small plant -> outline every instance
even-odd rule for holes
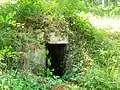
[[[0,61],[1,65],[5,65],[7,69],[13,68],[12,67],[12,66],[16,56],[16,52],[14,52],[12,51],[12,47],[11,46],[7,47],[7,45],[4,49],[0,50]],[[5,68],[4,67],[4,69],[5,69]]]

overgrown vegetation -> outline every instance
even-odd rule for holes
[[[86,16],[87,12],[91,12],[93,14],[101,16],[105,16],[105,15],[113,17],[119,15],[119,4],[115,6],[111,3],[110,3],[108,8],[101,8],[101,2],[93,3],[86,0],[85,1],[81,0],[23,0],[19,0],[14,3],[9,2],[5,4],[0,6],[0,89],[3,90],[120,90],[120,73],[119,75],[120,68],[119,62],[120,62],[120,33],[112,33],[105,31],[107,30],[102,30],[98,29],[92,25],[89,21],[88,17]],[[47,36],[43,37],[45,32],[57,32],[56,30],[60,31],[68,35],[69,41],[68,46],[67,44],[66,67],[65,66],[66,73],[62,77],[56,76],[48,69],[46,71],[46,63],[45,59],[48,52],[45,48],[45,39]],[[51,64],[48,59],[48,66],[52,65]],[[103,15],[103,10],[105,11]]]

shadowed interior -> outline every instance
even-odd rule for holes
[[[53,74],[55,75],[62,76],[64,74],[65,70],[65,65],[66,67],[65,60],[65,56],[66,48],[66,44],[46,44],[46,48],[47,48],[49,52],[47,56],[47,58],[51,58],[51,64],[50,69],[53,70]]]

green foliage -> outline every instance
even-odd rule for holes
[[[33,76],[29,75],[25,76],[27,75],[22,75],[15,73],[17,72],[12,71],[10,72],[9,72],[5,74],[4,73],[1,77],[0,75],[0,88],[4,90],[27,90],[25,89],[34,90],[39,90],[39,86],[37,85],[37,81],[36,80]]]
[[[23,20],[28,19],[33,17],[31,16],[34,16],[40,13],[41,13],[42,8],[42,4],[41,6],[42,2],[41,4],[42,0],[28,0],[30,1],[26,0],[18,0],[18,1],[15,7],[13,7],[13,10],[17,11],[16,12],[15,18],[18,20]]]
[[[119,66],[118,64],[120,59],[119,56],[120,56],[119,52],[120,48],[119,46],[119,42],[118,37],[119,39],[119,34],[111,34],[103,30],[102,31],[97,29],[90,24],[85,16],[85,14],[86,13],[82,12],[80,14],[68,19],[70,24],[70,28],[73,32],[73,36],[74,34],[75,36],[70,37],[70,41],[68,51],[69,51],[68,56],[69,61],[71,60],[73,66],[72,71],[72,73],[68,75],[64,75],[66,76],[64,78],[69,80],[78,84],[83,85],[82,88],[85,89],[98,89],[102,90],[107,89],[119,89],[119,80],[117,80],[119,76]],[[71,66],[69,67],[70,64],[69,63],[67,68],[70,68]],[[99,73],[103,74],[99,76]],[[95,68],[90,68],[93,67]],[[115,38],[116,36],[116,40]],[[96,78],[97,76],[97,80]]]
[[[16,22],[14,18],[13,18],[15,14],[14,12],[10,12],[9,9],[10,8],[6,6],[8,5],[4,6],[0,6],[0,46],[1,44],[0,48],[3,48],[4,46],[13,45],[13,43],[12,43],[14,40],[15,35],[15,31],[13,30],[13,26],[15,26],[15,22]]]
[[[25,89],[34,90],[51,90],[52,87],[59,83],[63,83],[65,81],[61,79],[60,79],[55,76],[53,77],[55,78],[49,77],[45,77],[37,76],[33,74],[29,73],[23,74],[25,73],[20,73],[16,71],[12,70],[8,70],[10,71],[3,72],[1,73],[0,78],[0,89],[3,90],[1,89],[6,90],[27,90]]]
[[[110,16],[119,18],[119,13],[120,15],[119,10],[120,12],[120,6],[116,7],[115,6],[113,10],[111,10],[110,15]]]
[[[12,51],[12,47],[10,46],[8,47],[3,48],[5,49],[0,50],[0,59],[1,69],[5,70],[3,69],[9,69],[13,67],[14,66],[12,66],[16,56],[16,52],[14,52]]]
[[[89,20],[86,16],[86,12],[91,12],[98,15],[103,16],[111,16],[118,15],[119,7],[115,7],[110,4],[110,6],[106,8],[102,8],[101,2],[97,1],[95,2],[84,0],[43,0],[18,0],[18,2],[13,4],[9,3],[0,6],[0,60],[1,70],[0,75],[1,73],[0,80],[0,88],[4,90],[45,90],[49,90],[58,83],[66,83],[71,90],[77,90],[81,89],[90,90],[88,89],[99,90],[97,89],[104,90],[106,89],[111,90],[115,90],[120,89],[119,75],[120,67],[119,62],[120,64],[120,42],[118,33],[111,33],[104,31],[106,30],[101,30],[97,29],[90,24]],[[66,63],[67,63],[66,68],[68,71],[61,79],[53,75],[52,73],[48,68],[45,72],[45,67],[39,67],[46,63],[40,63],[42,59],[45,62],[44,60],[46,57],[47,51],[45,51],[45,47],[44,32],[48,31],[49,34],[51,31],[55,32],[55,30],[62,30],[69,35],[69,43],[67,48]],[[18,67],[16,72],[14,71],[2,72],[6,69],[10,69],[17,66]],[[50,60],[48,60],[49,67],[51,64]],[[16,64],[14,65],[15,60],[17,60]],[[46,72],[47,76],[48,77],[44,77]]]
[[[116,90],[120,88],[119,83],[120,85],[119,78],[115,77],[111,74],[107,73],[109,72],[105,70],[98,67],[95,67],[93,68],[87,72],[86,76],[84,78],[83,83],[84,81],[83,88],[90,89],[99,90],[97,89],[101,90],[108,89],[108,90],[112,90],[116,89]]]

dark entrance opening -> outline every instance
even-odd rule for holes
[[[47,56],[47,58],[51,58],[50,61],[51,59],[51,63],[50,70],[53,70],[53,74],[55,75],[62,76],[65,72],[65,67],[66,65],[65,60],[66,46],[68,45],[64,44],[51,44],[47,43],[46,45],[46,49],[47,48],[49,52]]]

